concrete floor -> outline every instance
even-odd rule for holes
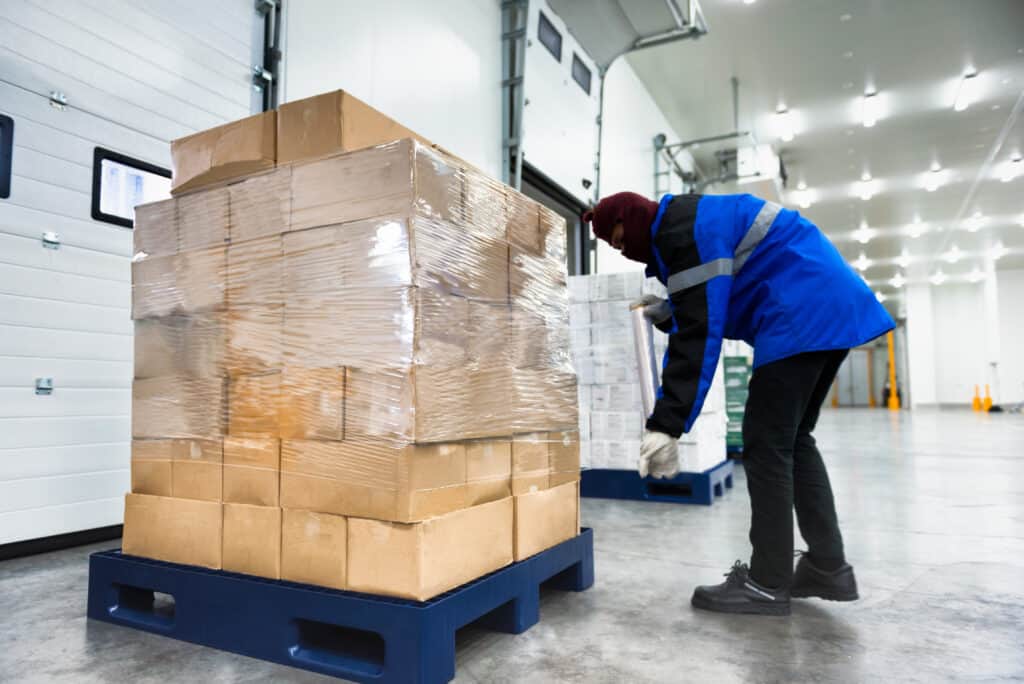
[[[597,584],[583,594],[545,593],[540,624],[521,636],[499,635],[468,627],[458,636],[458,682],[908,682],[1024,680],[1024,416],[942,412],[890,413],[847,409],[823,413],[818,434],[832,476],[850,561],[856,566],[863,599],[852,605],[800,600],[789,618],[726,616],[696,612],[688,604],[694,584],[716,582],[736,558],[748,559],[747,530],[749,507],[741,472],[735,489],[711,508],[595,500],[584,500],[584,523],[595,528]],[[88,553],[116,545],[110,543],[0,563],[0,682],[327,682],[325,677],[109,625],[88,622],[84,616]]]

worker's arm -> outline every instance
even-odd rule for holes
[[[702,260],[692,229],[673,233],[671,250],[672,258],[669,288],[673,309],[672,324],[662,370],[661,385],[654,410],[647,422],[647,428],[677,437],[690,430],[701,411],[705,397],[711,385],[720,354],[731,284],[731,265],[717,259]]]

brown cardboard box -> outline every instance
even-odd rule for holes
[[[223,498],[226,503],[237,503],[264,506],[279,506],[280,457],[280,441],[272,438],[248,438],[226,437],[223,446]]]
[[[283,509],[282,517],[281,578],[285,580],[322,586],[343,590],[348,588],[346,579],[347,567],[347,521],[345,517],[323,513],[290,509]]]
[[[284,306],[242,306],[228,311],[224,314],[227,322],[226,365],[228,374],[232,376],[265,374],[280,369],[283,362],[283,346]]]
[[[133,493],[146,494],[160,496],[171,496],[173,440],[133,440],[131,456],[131,489]]]
[[[284,261],[282,236],[276,235],[232,243],[227,249],[226,294],[228,306],[238,309],[255,306],[264,307],[279,306],[283,304],[283,267]]]
[[[176,198],[136,206],[133,233],[134,245],[133,254],[143,253],[151,257],[172,256],[178,252],[178,207]]]
[[[132,318],[137,319],[168,316],[174,314],[214,311],[223,309],[225,304],[226,250],[222,247],[193,250],[189,252],[170,256],[143,258],[132,263]]]
[[[345,368],[302,368],[286,367],[282,375],[281,400],[279,411],[280,432],[283,439],[309,439],[339,441],[344,437]]]
[[[277,111],[269,111],[171,141],[172,173],[172,195],[275,167]]]
[[[171,495],[176,498],[203,500],[221,502],[223,498],[223,443],[218,440],[173,440],[172,453],[172,466]]]
[[[502,499],[511,495],[511,456],[512,446],[511,439],[489,439],[466,442],[467,502],[470,506]]]
[[[544,250],[544,241],[541,234],[540,219],[540,204],[510,187],[505,187],[508,220],[507,235],[508,241],[512,244],[535,254],[541,254]]]
[[[281,507],[404,522],[417,521],[463,508],[467,505],[466,469],[466,449],[460,443],[404,446],[384,442],[368,443],[285,440],[282,444],[281,473]]]
[[[348,524],[348,583],[351,590],[422,600],[430,598],[509,564],[512,558],[513,504],[509,498],[460,510],[419,523],[405,524],[350,517]]]
[[[566,483],[579,481],[580,477],[579,433],[575,430],[549,433],[549,455],[550,465],[549,484],[552,488]]]
[[[200,377],[177,374],[143,379],[136,379],[133,383],[132,432],[134,438],[184,438],[217,439],[226,433],[227,399],[225,381],[219,377]]]
[[[222,563],[222,512],[221,503],[137,494],[126,494],[122,551],[126,554],[191,565],[196,565],[220,570]]]
[[[292,232],[314,227],[334,225],[390,215],[407,216],[412,209],[413,195],[413,169],[412,162],[416,149],[412,140],[403,140],[393,144],[349,154],[298,164],[293,167],[291,190],[292,203],[291,226]]]
[[[227,188],[212,188],[177,198],[178,206],[178,253],[186,253],[194,251],[226,246],[229,240],[229,193]]]
[[[282,517],[280,508],[229,503],[223,505],[223,570],[273,579],[281,579]]]
[[[182,314],[149,319],[136,320],[134,324],[134,363],[136,379],[157,377],[179,374],[202,377],[220,376],[224,374],[226,340],[224,314]]]
[[[514,435],[512,443],[512,492],[517,495],[539,490],[543,490],[549,488],[549,475],[550,465],[547,433],[528,433],[530,434]]]
[[[229,382],[228,397],[228,431],[232,436],[247,437],[279,437],[278,407],[281,398],[280,393],[281,375],[280,371],[258,375],[244,375],[231,378]]]
[[[282,104],[278,111],[278,135],[277,162],[283,164],[375,146],[403,138],[415,138],[426,144],[430,144],[411,131],[344,91],[340,90]]]
[[[269,172],[250,177],[228,186],[230,239],[234,243],[281,234],[290,230],[291,199],[291,167],[283,166]]]
[[[572,482],[548,489],[515,496],[515,545],[514,560],[520,561],[579,534],[579,504],[578,483]]]

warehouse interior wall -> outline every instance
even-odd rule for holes
[[[619,58],[609,69],[604,78],[604,108],[602,118],[601,143],[600,192],[604,197],[622,191],[631,191],[654,198],[654,158],[653,137],[663,133],[670,143],[681,140],[644,85],[625,58]],[[602,241],[598,241],[597,257],[597,272],[616,272],[636,270],[639,266]],[[681,181],[673,175],[670,192],[677,193],[682,191]]]
[[[1015,403],[1024,402],[1024,309],[1018,295],[1024,292],[1024,270],[997,271],[997,281],[999,296],[998,305],[998,320],[1000,344],[1000,352],[997,377],[998,387],[998,401],[1002,403]]]
[[[289,101],[336,89],[346,90],[411,129],[469,161],[495,177],[501,178],[501,12],[499,1],[461,0],[436,0],[429,2],[386,0],[370,3],[353,0],[303,0],[286,4],[282,101]]]

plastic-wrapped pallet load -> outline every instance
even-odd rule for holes
[[[665,297],[665,289],[654,279],[645,280],[642,271],[571,277],[569,284],[572,351],[579,379],[580,447],[582,466],[591,468],[631,470],[636,469],[645,418],[630,315],[629,304],[647,293]],[[702,410],[692,429],[679,440],[681,471],[702,472],[720,464],[726,457],[726,420],[723,372],[720,363]],[[659,365],[667,347],[668,335],[654,329],[654,346]]]
[[[124,552],[270,577],[425,599],[574,535],[578,529],[579,423],[576,377],[571,357],[564,219],[420,139],[405,139],[352,151],[351,145],[376,143],[397,125],[345,94],[333,93],[282,107],[276,141],[291,164],[238,179],[232,169],[206,169],[211,183],[231,176],[232,184],[197,187],[201,173],[174,199],[137,208],[132,312],[136,326],[136,377],[133,393],[133,491],[126,503]]]

